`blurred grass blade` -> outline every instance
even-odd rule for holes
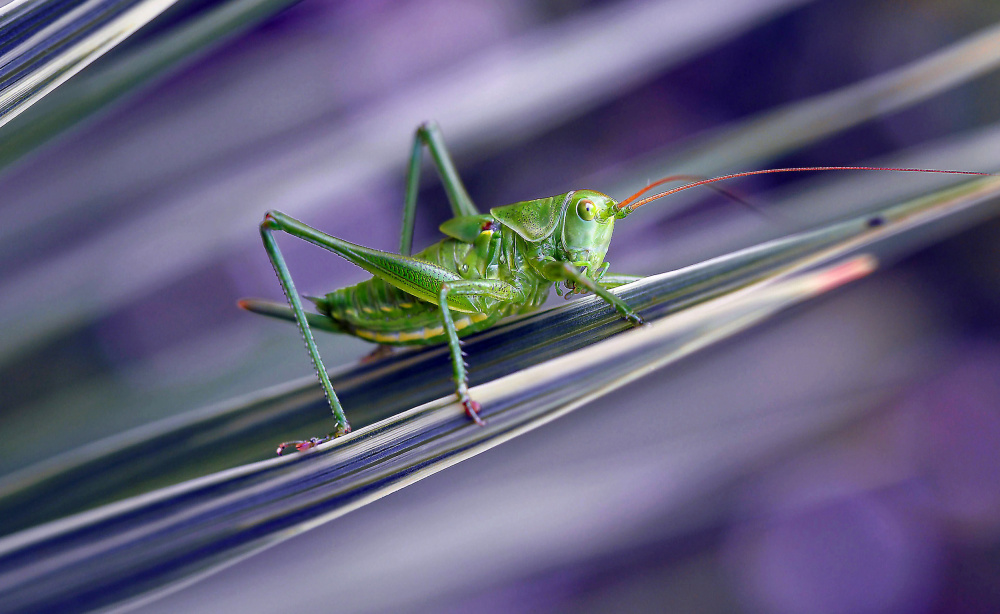
[[[15,3],[2,12],[0,30],[5,35],[0,52],[0,126],[4,125],[61,84],[120,43],[140,28],[174,4],[177,0],[90,0],[77,4],[52,0],[48,1]]]
[[[109,225],[92,243],[69,250],[12,277],[0,290],[0,362],[10,361],[27,347],[85,323],[186,269],[240,235],[233,220],[245,220],[252,209],[254,218],[275,203],[262,201],[262,195],[281,194],[283,208],[299,215],[332,202],[354,200],[358,186],[401,167],[404,140],[418,121],[437,114],[449,117],[448,140],[458,152],[474,143],[498,143],[495,134],[514,140],[546,128],[567,112],[577,113],[601,103],[617,89],[634,85],[700,51],[708,42],[737,33],[778,12],[793,7],[797,2],[775,0],[760,6],[718,4],[726,9],[678,7],[671,3],[615,7],[564,24],[559,33],[539,37],[530,32],[508,48],[469,61],[467,71],[427,79],[420,87],[340,123],[318,118],[295,153],[277,163],[250,164],[239,176],[198,188],[163,189],[164,208]],[[861,122],[923,100],[993,69],[1000,60],[1000,26],[995,26],[917,62],[851,86],[786,107],[706,137],[683,151],[629,173],[616,191],[627,192],[650,177],[679,172],[706,174],[751,167]],[[131,88],[149,75],[177,62],[204,45],[279,7],[260,0],[239,0],[210,12],[73,88],[68,95],[4,136],[8,145],[0,153],[0,166]],[[107,254],[132,253],[140,248],[135,237],[158,235],[164,244],[186,244],[190,249],[169,251],[137,271],[127,260],[108,262]],[[51,217],[68,213],[50,203],[48,219],[15,218],[0,234],[7,249],[31,244],[33,234],[44,230]],[[565,57],[591,48],[590,42],[610,31],[623,33],[616,54],[599,57],[592,63],[566,64]],[[495,86],[502,81],[506,87],[532,92],[513,101],[495,95]],[[510,65],[531,67],[516,83],[508,82]],[[196,230],[182,223],[196,211],[202,222]],[[91,202],[113,201],[114,194],[92,195]],[[253,141],[238,144],[239,151],[251,150],[259,144]],[[109,287],[99,282],[109,276],[121,281]],[[519,134],[512,134],[507,125],[519,124]],[[655,36],[642,36],[646,29],[659,30]],[[673,206],[681,206],[687,196],[679,196]],[[142,189],[116,184],[123,191]],[[206,162],[192,158],[193,167]]]
[[[247,401],[243,399],[170,419],[63,454],[0,480],[0,536],[5,534],[156,488],[271,456],[276,442],[324,433],[329,427],[327,405],[312,377]],[[795,259],[846,240],[867,229],[864,218],[770,242],[674,272],[654,285],[632,285],[619,292],[649,319],[658,318],[773,275]],[[627,328],[619,317],[599,300],[578,300],[559,308],[541,312],[468,338],[465,346],[472,368],[471,384],[489,381],[598,341]],[[357,428],[449,394],[453,389],[447,353],[441,346],[401,353],[373,364],[355,366],[332,374],[333,383]]]
[[[0,137],[6,146],[0,151],[0,168],[9,165],[39,145],[126,94],[201,53],[228,40],[299,0],[228,0],[216,6],[188,17],[127,52],[120,58],[97,71],[66,84],[56,96],[48,97],[38,105],[25,112],[18,120],[0,128]]]
[[[0,611],[75,611],[109,606],[213,568],[343,514],[551,420],[591,400],[598,398],[649,371],[743,328],[785,306],[808,297],[825,286],[810,277],[748,288],[732,296],[709,302],[644,329],[632,331],[592,347],[475,388],[472,393],[483,403],[487,426],[480,428],[468,423],[461,407],[449,399],[433,402],[361,430],[314,453],[261,462],[204,478],[8,538],[0,547]],[[850,267],[859,274],[871,270],[873,260],[862,258]],[[55,561],[35,552],[60,552]],[[121,531],[135,531],[124,544]]]
[[[203,263],[204,259],[246,236],[246,228],[278,201],[284,211],[301,216],[334,203],[358,202],[359,190],[402,171],[407,142],[418,123],[432,117],[448,117],[448,144],[456,156],[478,144],[480,152],[536,134],[614,98],[622,89],[644,82],[726,37],[731,37],[805,0],[713,0],[694,4],[680,2],[618,3],[569,19],[559,27],[527,32],[513,41],[463,61],[460,69],[427,76],[382,103],[361,105],[347,116],[331,112],[328,104],[318,103],[304,114],[300,108],[273,134],[269,123],[247,139],[242,132],[217,148],[191,152],[185,167],[173,169],[175,174],[224,168],[209,181],[156,183],[136,184],[127,176],[108,177],[105,190],[90,193],[86,203],[77,199],[76,188],[42,207],[24,207],[29,214],[14,217],[0,232],[0,252],[31,243],[33,236],[47,233],[51,221],[82,206],[116,201],[123,194],[155,190],[157,207],[117,219],[113,217],[86,243],[60,252],[7,278],[0,288],[0,364],[10,360],[21,351],[72,328],[86,324],[115,307]],[[133,259],[109,259],[108,254],[130,254],[148,248],[148,236],[156,236],[160,245],[186,245],[184,250],[164,250],[138,267]],[[616,37],[615,53],[604,53],[592,41]],[[226,168],[226,157],[241,161],[237,169]],[[199,225],[185,223],[196,215]],[[39,181],[60,181],[47,175]],[[111,277],[116,284],[101,283]]]
[[[482,404],[487,427],[474,427],[450,397],[428,403],[359,430],[309,453],[259,462],[214,474],[18,533],[0,540],[0,611],[78,611],[121,604],[175,586],[336,517],[547,422],[583,404],[603,397],[645,374],[748,327],[788,307],[871,272],[879,261],[891,260],[995,212],[1000,194],[1000,178],[990,177],[959,185],[915,200],[683,270],[652,277],[620,290],[653,323],[474,387],[472,393]],[[727,290],[678,311],[674,300],[712,282],[717,273],[741,267],[743,273],[730,278]],[[605,323],[617,319],[605,306],[595,311]],[[241,415],[232,411],[226,418],[238,426]],[[594,299],[580,303],[598,306]]]
[[[0,535],[158,487],[271,456],[277,441],[311,436],[328,430],[329,408],[312,377],[249,400],[238,399],[234,402],[183,415],[64,454],[0,480]],[[622,320],[601,301],[583,299],[515,321],[467,338],[464,348],[472,365],[471,384],[489,381],[580,348],[627,329]],[[634,284],[617,291],[649,319],[661,317],[775,274],[802,255],[850,238],[864,227],[855,222],[782,239],[670,273],[654,284]],[[444,347],[431,347],[397,354],[377,363],[353,366],[332,374],[333,383],[355,426],[363,426],[453,392],[450,363]]]
[[[729,127],[723,127],[695,140],[681,151],[652,155],[639,171],[628,175],[638,180],[680,173],[712,175],[761,167],[769,161],[874,118],[887,115],[940,94],[996,69],[1000,62],[1000,24],[996,24],[974,35],[909,64],[836,90],[777,108]],[[623,188],[634,186],[636,181],[623,182]]]

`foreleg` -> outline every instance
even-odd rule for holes
[[[629,276],[605,276],[600,283],[593,280],[569,262],[552,262],[549,266],[558,268],[558,272],[576,288],[582,287],[599,296],[611,305],[627,320],[634,325],[643,325],[644,321],[631,307],[620,298],[605,288],[614,286],[605,286],[604,278],[612,277],[614,282],[614,278],[629,279],[625,283],[636,280]]]
[[[643,277],[641,276],[622,274],[606,274],[598,281],[599,285],[605,288],[616,288],[643,279]]]
[[[642,279],[644,277],[640,276],[621,274],[602,274],[596,281],[602,287],[607,289],[619,287]],[[578,294],[585,294],[588,290],[584,287],[576,286],[575,283],[566,280],[566,286],[565,297],[567,300]],[[564,295],[557,284],[556,291],[562,297]]]

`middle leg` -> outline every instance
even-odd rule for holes
[[[456,393],[468,416],[481,426],[485,424],[479,415],[480,405],[469,396],[467,367],[451,312],[448,307],[453,295],[479,297],[484,311],[500,308],[505,304],[523,300],[523,290],[515,285],[499,280],[489,279],[467,280],[447,282],[442,285],[439,295],[439,306],[452,360],[454,381],[456,385]]]

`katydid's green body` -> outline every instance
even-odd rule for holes
[[[584,190],[494,208],[487,214],[478,214],[459,179],[435,125],[427,123],[418,129],[410,164],[399,254],[370,249],[329,236],[279,212],[269,212],[261,226],[262,238],[289,303],[290,310],[257,301],[243,301],[240,305],[253,311],[294,320],[298,324],[337,422],[333,437],[350,430],[312,338],[311,327],[349,334],[384,345],[423,345],[447,342],[451,352],[457,395],[471,417],[479,423],[478,405],[468,397],[466,370],[459,344],[459,337],[494,326],[503,317],[539,309],[554,283],[562,282],[571,293],[594,292],[615,307],[622,316],[637,324],[642,322],[635,313],[607,289],[638,278],[606,274],[608,266],[604,261],[616,219],[624,217],[631,210],[616,208],[617,202],[600,192]],[[373,274],[373,279],[312,299],[320,314],[306,314],[272,233],[278,229],[334,252]],[[447,238],[416,254],[410,255],[422,145],[427,145],[439,171],[455,216],[440,226]],[[300,450],[314,446],[322,439],[294,442]]]
[[[420,345],[442,343],[447,339],[438,305],[376,277],[368,281],[332,292],[321,299],[314,300],[318,310],[343,327],[344,332],[384,345]],[[476,249],[476,245],[456,239],[446,239],[414,255],[418,267],[423,263],[432,263],[454,274],[456,279],[470,280],[497,279],[507,282],[506,275],[500,276],[498,250],[505,242],[512,252],[517,252],[510,234],[502,231],[498,232],[484,231],[481,243],[484,250]],[[521,285],[529,299],[524,302],[506,302],[488,297],[476,297],[475,304],[461,305],[449,304],[456,330],[460,337],[490,327],[503,317],[538,307],[544,300],[548,284],[541,284],[523,275]],[[492,258],[481,258],[482,251],[487,251]]]

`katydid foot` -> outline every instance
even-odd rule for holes
[[[627,321],[635,327],[647,325],[644,319],[636,313],[632,312],[624,316]]]
[[[279,445],[277,449],[277,455],[281,456],[286,449],[293,447],[299,452],[305,451],[317,446],[333,438],[327,435],[326,437],[318,438],[314,437],[307,440],[301,440],[285,442]]]
[[[486,422],[479,416],[479,412],[481,409],[481,405],[467,396],[460,395],[460,401],[465,410],[466,415],[474,421],[479,426],[485,426]]]
[[[351,432],[350,425],[343,428],[338,428],[335,432],[322,437],[313,437],[306,440],[299,440],[284,442],[277,447],[277,455],[281,456],[288,448],[294,447],[299,453],[313,448],[321,444]]]

